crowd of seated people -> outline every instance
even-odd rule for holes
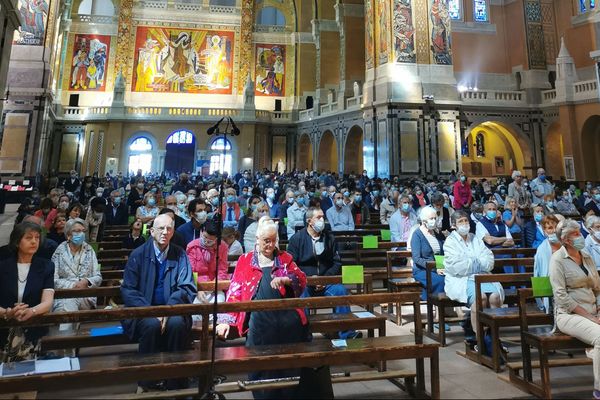
[[[102,278],[92,244],[102,241],[107,226],[130,226],[121,248],[132,249],[126,265],[122,287],[124,303],[129,307],[210,301],[215,295],[219,301],[237,301],[263,298],[346,295],[343,285],[306,286],[306,276],[340,275],[341,263],[334,231],[351,231],[371,222],[389,226],[392,242],[405,242],[412,255],[413,278],[426,285],[426,264],[438,255],[445,255],[444,271],[431,272],[434,293],[444,292],[451,298],[472,307],[502,307],[504,295],[498,284],[484,285],[482,304],[475,304],[474,274],[490,273],[493,266],[492,248],[536,247],[535,276],[550,276],[557,257],[577,250],[589,266],[600,267],[600,189],[589,182],[583,189],[549,180],[541,167],[531,181],[519,171],[497,181],[469,179],[463,172],[453,173],[447,178],[435,180],[368,177],[366,170],[360,175],[295,171],[285,174],[262,171],[240,171],[233,176],[216,172],[205,177],[183,173],[173,178],[165,174],[97,175],[80,178],[74,172],[51,188],[46,186],[46,197],[25,198],[19,209],[10,244],[0,249],[0,318],[24,320],[55,310],[72,312],[96,307],[96,298],[53,300],[53,288],[84,288],[100,286]],[[188,337],[192,319],[172,317],[124,322],[126,334],[140,343],[140,352],[181,349]],[[260,327],[275,318],[283,318],[282,326],[303,326],[304,315],[257,313],[247,322],[243,314],[220,317],[218,333],[225,338],[234,326],[238,335],[247,335],[247,344],[280,343],[277,330],[259,338]],[[228,293],[196,293],[193,275],[200,281],[233,279]],[[42,329],[0,331],[0,345],[3,349],[9,335],[23,335],[30,347],[45,333]],[[578,312],[566,293],[559,304],[564,315]],[[240,256],[233,277],[227,275],[227,257]],[[361,332],[338,332],[341,338],[357,338]],[[164,383],[141,382],[142,391]],[[277,250],[279,241],[288,241],[287,253]],[[285,340],[305,341],[304,332],[298,334]],[[168,388],[181,387],[182,381],[166,381]],[[575,224],[582,239],[572,240]],[[577,218],[583,221],[560,224],[566,218]],[[560,235],[560,227],[571,229],[568,236]],[[295,266],[283,274],[282,263]],[[581,323],[561,317],[561,324]],[[349,312],[346,307],[337,307],[336,312]],[[222,230],[222,242],[217,249],[217,241]],[[547,304],[540,302],[540,308],[547,310]],[[251,278],[252,286],[243,286]],[[60,329],[73,329],[69,324]]]

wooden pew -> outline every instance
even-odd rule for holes
[[[201,349],[184,352],[147,355],[95,356],[81,358],[81,370],[60,373],[0,378],[0,392],[7,393],[26,390],[54,389],[83,386],[121,383],[143,379],[149,380],[191,376],[204,376],[209,362],[209,337],[208,326],[212,305],[186,305],[146,307],[106,310],[92,310],[73,313],[56,313],[46,315],[18,324],[22,326],[70,322],[111,321],[134,318],[198,314],[203,315]],[[421,324],[416,324],[414,337],[384,337],[348,340],[348,347],[343,349],[333,348],[330,342],[326,341],[279,346],[264,346],[253,348],[239,347],[218,349],[215,367],[215,373],[227,373],[286,368],[292,363],[297,367],[314,367],[322,365],[339,365],[373,363],[399,359],[416,359],[416,373],[404,376],[416,377],[418,394],[423,396],[425,388],[424,359],[429,357],[431,368],[431,398],[439,398],[439,360],[437,343],[423,343]],[[370,302],[413,301],[415,315],[420,315],[418,293],[379,294],[348,296],[254,301],[241,303],[223,303],[218,305],[218,312],[259,311],[315,307],[319,308]],[[10,322],[0,322],[0,328],[7,327]],[[384,376],[378,379],[388,379]]]
[[[387,288],[389,292],[416,291],[420,291],[423,287],[418,281],[414,280],[412,272],[412,267],[407,265],[402,267],[393,267],[394,261],[398,260],[407,261],[412,255],[410,250],[397,250],[395,251],[386,251]],[[397,325],[402,326],[402,304],[396,302],[396,312],[393,311],[394,304],[388,304],[388,314],[393,317]]]
[[[545,314],[533,323],[528,305],[529,301],[534,298],[532,288],[518,289],[519,316],[521,331],[521,339],[522,361],[507,363],[510,382],[521,389],[540,398],[548,399],[552,398],[552,383],[550,379],[550,368],[586,365],[592,364],[592,360],[586,357],[581,357],[561,359],[549,359],[549,353],[557,350],[572,349],[584,349],[591,346],[563,333],[553,330],[554,317],[550,314]],[[531,356],[531,347],[537,348],[539,360],[534,362]],[[540,382],[535,382],[532,369],[540,368]],[[534,328],[530,325],[539,325]]]
[[[450,318],[446,317],[445,309],[448,307],[463,307],[467,305],[448,298],[445,293],[433,293],[431,278],[430,272],[437,271],[435,261],[431,261],[426,264],[427,273],[426,275],[427,283],[426,287],[427,297],[427,328],[426,335],[431,338],[439,341],[442,346],[446,347],[446,341],[445,324],[449,323],[462,321],[462,319]],[[495,258],[493,273],[501,273],[504,266],[524,266],[532,271],[534,260],[533,258]],[[506,296],[505,303],[510,304],[511,300],[516,301],[516,290],[507,290],[505,293]],[[433,325],[434,315],[434,308],[437,308],[438,312],[439,333],[435,334]]]

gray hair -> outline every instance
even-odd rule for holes
[[[419,212],[419,218],[421,222],[425,221],[427,216],[433,214],[433,215],[437,215],[437,212],[433,207],[429,206],[425,206],[421,208]]]
[[[182,193],[181,193],[177,195],[176,194],[176,198],[178,202],[185,201],[187,204],[187,195],[186,195]]]
[[[409,195],[407,194],[401,194],[398,198],[397,203],[400,204],[402,200],[408,200],[410,204],[411,200],[411,199]]]
[[[70,235],[71,235],[72,231],[77,224],[81,225],[85,229],[87,229],[84,220],[80,218],[73,218],[75,219],[71,219],[66,222],[64,230],[65,236]]]
[[[253,211],[252,209],[251,215],[252,219],[258,220],[259,213],[259,209],[263,208],[266,204],[268,208],[268,206],[266,202],[265,201],[261,201],[261,202],[256,204],[256,207]]]
[[[556,229],[556,233],[560,240],[560,241],[564,243],[565,239],[570,235],[575,232],[580,232],[581,227],[577,222],[571,219],[566,219],[558,224]]]
[[[521,172],[517,170],[514,170],[511,175],[512,180],[515,180],[516,177],[521,176],[522,176]]]
[[[444,197],[441,193],[437,192],[431,196],[431,204],[438,204],[446,202]]]
[[[309,207],[305,214],[305,217],[306,221],[312,219],[317,211],[321,210],[321,208],[319,207]]]
[[[455,226],[456,226],[457,221],[462,218],[466,218],[469,219],[469,216],[465,211],[461,210],[456,210],[451,216],[451,224]]]
[[[268,233],[275,232],[277,235],[278,231],[278,227],[276,223],[269,217],[265,216],[260,218],[258,222],[258,224],[256,232],[256,237],[257,239]]]
[[[589,229],[595,224],[600,222],[600,217],[599,217],[595,215],[591,215],[585,219],[585,227]]]

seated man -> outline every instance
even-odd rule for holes
[[[190,201],[187,207],[189,216],[192,217],[190,221],[180,226],[177,231],[183,238],[186,246],[191,242],[199,237],[203,227],[208,217],[208,213],[210,210],[210,206],[202,199],[198,198]]]
[[[355,229],[354,220],[351,212],[348,206],[344,205],[343,194],[338,192],[334,196],[334,203],[333,207],[328,208],[326,214],[327,220],[329,221],[332,231],[349,231]]]
[[[332,276],[341,274],[341,261],[333,234],[323,232],[325,225],[323,213],[320,207],[310,207],[306,213],[306,227],[293,235],[288,244],[287,249],[300,269],[308,276]],[[301,297],[324,296],[342,296],[347,294],[345,287],[340,284],[321,286],[308,286]],[[360,337],[362,333],[351,330],[338,333],[341,339]],[[350,313],[350,306],[339,306],[335,308],[335,313]]]
[[[525,225],[523,234],[524,242],[524,247],[537,249],[542,242],[546,239],[541,222],[544,216],[544,207],[539,204],[534,204],[532,207],[533,220],[530,221]]]
[[[395,213],[391,217],[389,221],[391,235],[392,242],[407,242],[409,238],[412,227],[418,224],[416,213],[414,213],[409,196],[404,194],[399,197],[398,208]]]
[[[492,202],[487,202],[484,206],[484,214],[481,219],[477,222],[475,235],[485,243],[488,248],[496,248],[503,247],[507,248],[516,246],[509,229],[499,216],[496,204]],[[505,273],[514,273],[514,268],[507,265],[504,269]],[[506,256],[498,256],[495,258],[509,258],[510,254]],[[525,272],[524,267],[522,269],[520,272]]]
[[[151,238],[143,245],[132,252],[125,267],[121,291],[122,298],[126,307],[138,307],[162,305],[191,304],[196,294],[196,290],[190,264],[184,249],[170,243],[174,232],[174,221],[169,215],[160,215],[154,219],[153,226],[150,230]],[[191,327],[191,316],[172,316],[170,317],[150,317],[137,320],[122,320],[123,329],[130,339],[139,342],[139,353],[146,353],[182,351],[188,346]],[[178,389],[186,386],[187,379],[179,379],[167,381],[167,389]],[[139,383],[138,392],[144,392],[158,383],[148,381]]]

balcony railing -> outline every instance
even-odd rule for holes
[[[302,121],[308,121],[313,119],[314,117],[314,108],[310,108],[312,109],[303,110],[299,112],[299,120]]]
[[[512,106],[522,106],[526,105],[525,92],[519,91],[506,91],[484,90],[467,90],[459,93],[462,101],[468,104]]]
[[[98,24],[116,24],[118,20],[117,16],[90,15],[82,14],[72,14],[71,18],[73,22],[89,23]]]
[[[346,107],[347,109],[358,108],[362,105],[363,96],[361,95],[357,96],[359,97],[353,97],[346,99]]]
[[[338,103],[336,102],[332,102],[334,103],[331,103],[323,105],[320,106],[320,110],[322,115],[327,114],[334,112],[338,110]]]

